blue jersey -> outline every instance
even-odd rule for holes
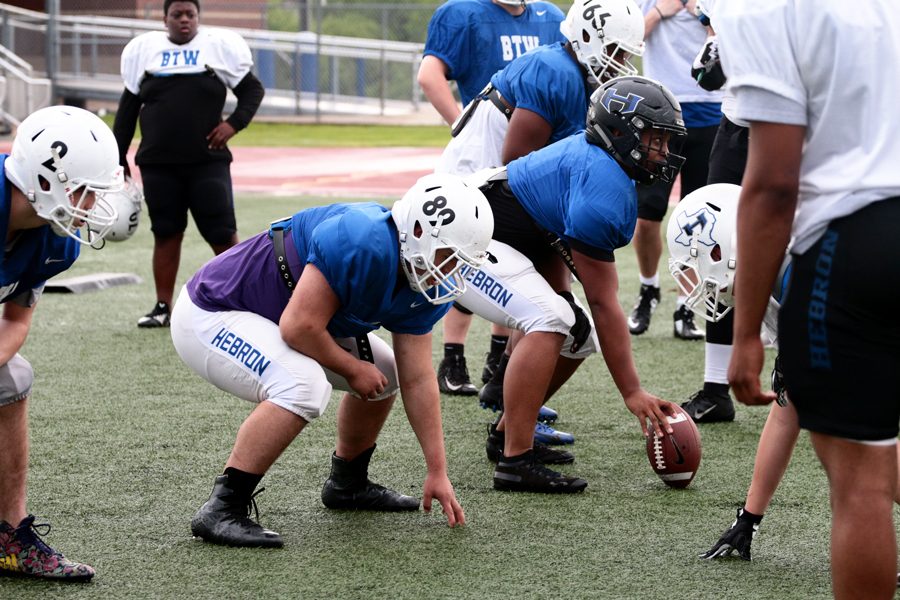
[[[518,58],[491,77],[491,82],[512,106],[529,110],[539,115],[552,126],[552,132],[548,143],[552,143],[584,129],[590,93],[580,66],[568,53],[562,43],[554,43],[531,51]]]
[[[340,307],[328,324],[328,331],[335,337],[360,336],[381,327],[393,332],[420,335],[430,332],[433,326],[450,308],[450,304],[434,306],[419,293],[412,290],[400,264],[398,235],[389,210],[375,203],[337,204],[307,209],[296,214],[283,224],[290,233],[292,244],[286,251],[289,267],[297,280],[306,264],[313,264],[320,270],[340,302]],[[188,284],[188,291],[195,304],[209,311],[238,310],[253,312],[277,323],[291,296],[277,270],[269,232],[264,232],[228,250],[202,267]]]
[[[16,239],[6,243],[7,248],[0,258],[0,303],[14,300],[18,303],[29,306],[35,301],[46,280],[69,268],[79,255],[80,243],[70,237],[55,235],[49,224],[37,228],[22,230]],[[11,205],[11,197],[13,186],[5,176],[5,162],[8,156],[0,153],[0,235],[5,242],[8,234]]]
[[[637,216],[637,195],[633,182],[614,159],[603,149],[587,142],[584,133],[579,133],[511,162],[508,166],[509,185],[519,202],[540,227],[559,236],[574,248],[591,256],[611,260],[612,251],[628,244],[634,232]]]
[[[429,22],[424,55],[433,55],[448,66],[448,79],[456,81],[463,105],[467,104],[484,88],[492,75],[514,59],[539,46],[565,40],[559,30],[559,25],[565,15],[553,4],[541,1],[528,4],[523,15],[513,16],[490,0],[450,0],[438,8]]]

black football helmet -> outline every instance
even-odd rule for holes
[[[684,162],[684,157],[677,154],[687,133],[685,128],[679,103],[667,88],[658,82],[639,76],[627,76],[610,80],[595,90],[591,97],[587,115],[586,134],[588,141],[607,150],[630,176],[640,183],[649,184],[657,180],[670,182],[674,180]],[[664,160],[650,160],[651,149],[661,146],[665,132],[669,134],[668,151],[663,153]],[[652,135],[649,145],[644,142],[642,133],[648,129],[658,131],[659,135]]]

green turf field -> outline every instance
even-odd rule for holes
[[[134,323],[154,302],[150,268],[151,238],[146,220],[133,240],[84,254],[69,275],[106,271],[138,273],[145,283],[81,295],[45,295],[24,352],[37,373],[31,410],[32,446],[29,509],[54,524],[47,541],[73,558],[93,564],[99,573],[92,583],[78,586],[0,578],[0,598],[17,600],[55,598],[326,599],[517,598],[829,598],[827,482],[804,435],[754,546],[754,561],[703,562],[697,558],[730,523],[749,483],[755,446],[767,409],[739,407],[735,423],[701,426],[705,453],[698,477],[686,491],[668,490],[649,467],[637,422],[624,407],[599,356],[591,358],[550,405],[561,411],[560,428],[576,434],[576,464],[565,469],[589,480],[586,493],[567,497],[501,493],[491,490],[492,469],[484,454],[485,427],[491,416],[471,399],[443,398],[450,475],[468,518],[468,526],[450,531],[440,514],[358,514],[327,511],[318,499],[335,439],[335,406],[302,433],[263,481],[266,491],[258,497],[262,524],[283,533],[286,546],[281,550],[228,549],[191,540],[189,519],[207,496],[250,406],[212,387],[188,370],[174,353],[167,330],[138,330]],[[670,330],[675,288],[665,275],[663,301],[649,332],[633,342],[645,387],[679,402],[698,389],[702,379],[702,344],[675,341]],[[425,467],[410,427],[399,406],[389,419],[373,461],[372,478],[408,493],[419,492]],[[237,203],[242,238],[262,229],[269,221],[310,204],[306,199],[239,197]],[[180,282],[207,259],[209,252],[193,229],[186,237]],[[619,251],[623,304],[629,308],[637,287],[633,251]],[[467,349],[473,376],[480,372],[488,328],[478,322]]]

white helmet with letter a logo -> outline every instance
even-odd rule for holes
[[[123,170],[119,163],[118,146],[111,130],[99,117],[83,109],[67,106],[52,106],[34,112],[19,125],[9,158],[5,161],[5,172],[14,185],[25,194],[38,216],[48,221],[56,235],[71,237],[82,243],[93,244],[102,240],[109,232],[116,220],[116,210],[103,198],[104,194],[118,191],[123,186]],[[85,228],[84,239],[78,232]]]
[[[685,304],[699,316],[708,321],[716,322],[730,311],[734,303],[733,288],[737,257],[737,238],[736,231],[737,209],[741,188],[732,184],[712,184],[698,189],[686,196],[675,209],[668,224],[667,237],[669,252],[669,270],[681,290],[687,297]]]
[[[494,222],[490,205],[480,190],[463,182],[460,177],[444,174],[431,174],[423,177],[392,207],[391,214],[399,233],[401,263],[412,289],[420,293],[431,303],[436,305],[453,301],[466,291],[465,272],[481,267],[487,257],[487,247],[492,237]]]

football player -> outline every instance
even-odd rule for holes
[[[423,58],[418,75],[418,81],[425,95],[448,124],[455,124],[462,113],[449,85],[449,80],[455,80],[463,106],[468,106],[489,81],[492,75],[526,52],[540,46],[564,40],[559,27],[565,15],[550,2],[527,0],[452,0],[438,7],[429,23]],[[448,316],[450,326],[444,329],[445,356],[437,370],[441,392],[453,395],[475,395],[478,391],[471,381],[465,359],[463,346],[471,319],[454,310]],[[494,325],[489,350],[482,374],[482,381],[488,381],[496,369],[508,339],[509,332]],[[484,166],[500,166],[498,162]]]
[[[122,187],[122,175],[115,138],[105,123],[93,114],[75,107],[55,106],[34,112],[19,125],[10,155],[0,155],[0,232],[5,245],[0,261],[0,304],[4,305],[0,325],[0,461],[0,574],[12,574],[66,581],[84,581],[93,578],[93,567],[70,560],[49,546],[41,538],[50,525],[38,523],[26,510],[26,478],[28,462],[27,406],[35,375],[29,362],[19,354],[29,332],[36,305],[49,278],[71,267],[84,243],[99,248],[116,221],[116,209],[102,197]]]
[[[408,418],[418,438],[428,468],[423,490],[424,509],[430,510],[433,498],[442,505],[450,526],[464,523],[464,515],[447,476],[438,387],[431,361],[431,329],[467,287],[461,270],[481,267],[493,229],[492,213],[482,193],[452,176],[430,175],[423,178],[390,210],[373,203],[331,205],[300,211],[207,263],[185,285],[173,310],[172,337],[179,356],[199,375],[225,391],[257,405],[241,427],[223,474],[217,477],[211,496],[190,523],[194,535],[215,543],[237,546],[281,547],[281,537],[248,517],[256,487],[267,470],[303,428],[325,410],[333,387],[345,391],[338,413],[338,441],[321,499],[328,508],[391,511],[418,510],[419,500],[368,481],[368,466],[380,430],[400,389]],[[393,349],[372,332],[382,327],[392,333]]]
[[[226,142],[250,123],[264,96],[264,87],[251,71],[252,57],[248,44],[237,34],[226,29],[200,27],[200,0],[163,2],[165,31],[152,31],[137,36],[126,45],[121,55],[121,73],[125,88],[121,95],[113,129],[119,144],[121,162],[130,176],[126,155],[140,119],[142,138],[134,160],[140,169],[154,240],[152,260],[156,301],[151,311],[138,319],[137,326],[143,328],[168,327],[183,238],[189,211],[200,233],[216,255],[238,242],[233,203],[230,164],[232,156]],[[232,114],[223,120],[222,115],[228,89],[234,93],[238,102]]]
[[[835,597],[893,598],[896,582],[896,542],[892,516],[897,477],[897,441],[900,406],[895,377],[900,367],[900,286],[880,285],[874,295],[872,282],[900,281],[900,174],[895,165],[900,146],[900,117],[895,107],[900,88],[900,65],[878,57],[900,55],[900,17],[892,0],[847,3],[839,0],[785,0],[763,4],[749,0],[733,0],[719,5],[715,16],[723,67],[737,101],[737,116],[750,122],[749,149],[737,219],[738,249],[742,267],[736,274],[734,348],[728,374],[737,399],[748,404],[768,404],[776,395],[761,391],[759,376],[764,354],[758,332],[771,289],[790,239],[792,266],[790,289],[779,312],[779,348],[785,386],[802,428],[810,430],[813,446],[828,476],[832,514],[831,572]],[[877,24],[877,35],[866,25]]]
[[[501,490],[559,493],[580,492],[588,485],[584,479],[563,475],[544,466],[563,462],[555,449],[533,447],[533,428],[540,406],[574,371],[587,356],[602,349],[606,365],[629,410],[639,419],[643,433],[670,431],[665,415],[674,413],[671,404],[648,393],[641,386],[633,360],[625,316],[618,301],[614,251],[629,243],[636,222],[635,183],[675,178],[683,160],[668,148],[685,134],[678,102],[662,85],[642,77],[622,77],[603,84],[591,97],[586,133],[578,133],[514,161],[493,175],[475,174],[472,180],[480,179],[495,216],[495,234],[489,250],[492,258],[472,279],[460,303],[477,315],[524,333],[509,358],[503,393],[504,413],[496,428],[500,450],[493,485]],[[571,275],[581,280],[590,311],[584,311],[571,293]]]

